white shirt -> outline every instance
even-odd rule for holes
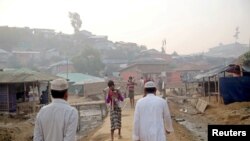
[[[73,107],[70,106],[65,100],[61,99],[53,99],[51,103],[48,105],[43,107],[39,112],[36,119],[34,133],[34,137],[33,141],[75,141],[76,139],[76,132],[78,120],[78,114],[77,110]]]
[[[141,141],[166,141],[166,134],[165,136],[166,130],[172,132],[173,130],[171,118],[167,102],[161,98],[156,96],[153,94],[147,94],[147,96],[139,100],[136,105],[134,116],[133,138],[134,141],[140,140]]]

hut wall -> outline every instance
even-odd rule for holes
[[[16,100],[16,90],[15,85],[9,85],[8,89],[9,87],[9,112],[15,112],[16,110],[17,101]]]
[[[103,93],[103,89],[107,87],[107,86],[106,82],[95,82],[97,83],[92,83],[84,84],[84,96],[87,97],[95,95],[101,94]]]
[[[0,84],[0,112],[8,112],[9,111],[8,107],[9,109],[8,105],[9,101],[8,103],[8,85],[6,84]]]
[[[220,93],[223,98],[224,104],[229,104],[235,102],[243,102],[250,101],[250,77],[227,77],[223,78],[220,78]]]
[[[210,84],[210,92],[215,93],[213,92],[217,92],[217,90],[215,90],[215,85],[214,81],[211,81]],[[205,88],[206,96],[208,95],[208,82],[205,82],[204,84]],[[218,90],[218,82],[216,82],[217,88]]]

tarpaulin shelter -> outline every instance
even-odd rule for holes
[[[233,102],[239,102],[250,101],[250,77],[246,77],[246,76],[244,77],[228,77],[220,78],[219,83],[220,81],[220,88],[219,86],[220,91],[220,95],[223,97],[224,104],[229,104]]]
[[[219,85],[218,81],[218,77],[220,77],[224,76],[224,73],[223,73],[227,67],[228,66],[220,65],[222,66],[218,66],[211,69],[203,73],[199,74],[193,78],[197,81],[195,82],[201,83],[199,84],[201,87],[201,91],[205,97],[206,96],[209,95],[209,101],[210,99],[210,95],[218,95],[218,85]]]
[[[220,66],[212,69],[202,74],[197,75],[195,78],[199,83],[202,78],[201,84],[202,83],[203,92],[204,96],[207,94],[209,95],[209,101],[210,99],[210,95],[214,94],[218,96],[219,99],[221,95],[222,96],[225,103],[231,102],[235,100],[236,101],[243,101],[247,99],[243,96],[241,96],[242,100],[239,100],[239,98],[234,99],[233,97],[238,97],[235,95],[242,95],[243,91],[243,89],[239,89],[240,87],[249,86],[250,86],[246,80],[248,80],[248,79],[245,75],[245,77],[243,76],[249,72],[249,71],[246,66],[240,66],[235,64],[231,64],[227,66]],[[236,93],[228,95],[228,91],[232,91],[236,92]],[[243,85],[243,86],[237,85],[239,84]],[[247,90],[243,92],[247,92],[249,90]],[[240,91],[235,91],[237,90],[242,90]],[[233,81],[234,79],[234,83],[232,83]],[[227,98],[230,97],[231,95],[231,98]],[[226,83],[229,82],[231,83]],[[230,87],[228,86],[231,85]],[[226,100],[229,99],[231,100]]]

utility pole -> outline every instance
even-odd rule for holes
[[[166,52],[166,39],[163,39],[162,41],[162,45],[161,52],[165,54]]]

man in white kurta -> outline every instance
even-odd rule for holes
[[[36,141],[75,141],[76,139],[76,132],[78,120],[78,114],[77,110],[73,107],[70,106],[66,101],[68,96],[67,93],[68,85],[66,80],[61,79],[57,79],[51,82],[51,91],[53,99],[52,101],[53,102],[48,105],[43,107],[39,112],[36,119],[35,125],[34,136],[33,140]]]
[[[150,81],[145,84],[144,88],[146,95],[146,97],[142,98],[137,102],[134,115],[133,139],[135,141],[166,141],[166,133],[173,132],[173,130],[171,118],[167,102],[163,99],[159,97],[155,96],[156,91],[156,87],[154,83],[155,82]]]

